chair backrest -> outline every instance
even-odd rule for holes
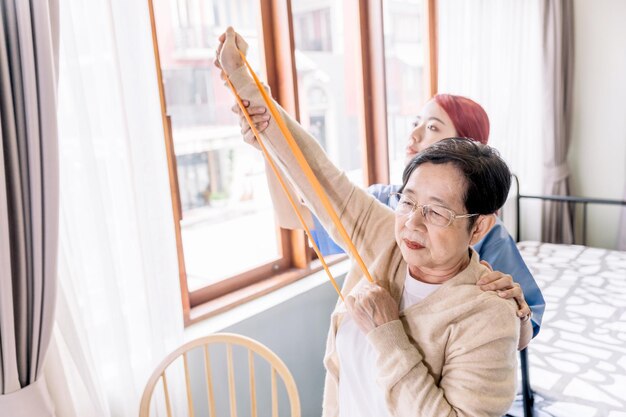
[[[247,359],[250,415],[254,417],[258,416],[257,403],[256,375],[254,360],[255,354],[266,361],[270,368],[271,402],[271,417],[278,417],[278,399],[277,374],[282,380],[289,398],[291,417],[300,417],[300,401],[294,379],[284,362],[273,352],[269,348],[254,340],[240,335],[225,333],[219,333],[196,339],[183,345],[167,356],[154,371],[147,383],[142,396],[139,417],[149,417],[154,389],[160,381],[163,389],[164,403],[168,417],[173,417],[170,394],[165,370],[182,355],[188,414],[189,417],[195,417],[194,403],[188,355],[192,350],[202,348],[203,353],[204,371],[209,413],[211,417],[216,417],[216,406],[214,389],[216,383],[213,379],[209,346],[219,344],[224,345],[226,350],[226,367],[229,403],[231,417],[237,417],[236,387],[233,354],[233,346],[239,346],[247,350]],[[267,415],[267,411],[260,414]]]

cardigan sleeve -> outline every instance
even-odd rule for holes
[[[409,339],[399,319],[372,330],[367,337],[378,353],[376,364],[379,374],[378,383],[385,392],[386,401],[393,417],[407,417],[419,414],[437,417],[450,416],[502,416],[509,408],[514,398],[516,382],[516,352],[519,324],[514,314],[507,314],[501,310],[501,303],[493,303],[481,312],[481,317],[489,317],[489,323],[469,316],[461,325],[451,325],[450,330],[450,340],[447,346],[440,380],[436,381],[423,361],[420,351]]]
[[[289,115],[281,107],[276,107],[314,174],[328,197],[329,201],[365,263],[371,262],[380,251],[394,241],[393,230],[393,214],[391,210],[376,202],[376,199],[352,183],[343,172],[332,163],[316,140]],[[346,245],[289,147],[274,117],[272,117],[267,128],[261,135],[264,143],[273,159],[320,222],[327,229],[334,240],[345,249]],[[259,90],[245,68],[242,67],[228,75],[240,97],[249,100],[252,106],[266,106]]]

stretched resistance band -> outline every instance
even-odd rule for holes
[[[272,115],[287,142],[297,161],[321,202],[343,239],[352,255],[359,265],[368,281],[374,282],[368,270],[332,206],[325,192],[279,113],[258,78],[241,51],[239,52],[244,62]],[[323,266],[332,283],[342,300],[342,295],[310,232],[304,220],[290,194],[279,171],[275,165],[264,144],[260,134],[247,111],[230,80],[225,77],[228,84],[231,89],[244,116],[248,122],[269,164],[278,179],[280,184],[297,216],[311,242],[312,246]]]

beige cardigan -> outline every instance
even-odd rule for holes
[[[484,292],[474,283],[488,270],[479,263],[478,254],[472,250],[470,265],[421,302],[403,311],[400,319],[381,326],[369,333],[367,337],[379,354],[375,365],[379,374],[378,382],[385,395],[392,416],[502,416],[510,406],[515,394],[517,362],[516,356],[520,325],[514,301],[501,299],[494,292]],[[393,212],[365,191],[351,183],[344,174],[330,162],[317,142],[281,109],[281,114],[314,172],[373,277],[377,279],[388,279],[392,297],[400,302],[407,267],[395,242]],[[307,204],[338,243],[342,241],[294,158],[273,118],[263,136],[265,144],[290,180],[298,189]],[[345,311],[344,305],[339,301],[332,315],[324,363],[327,370],[324,393],[323,417],[339,416],[338,403],[339,364],[335,344],[336,333]],[[249,100],[252,105],[265,105],[255,84],[245,70],[241,68],[229,76],[241,98]],[[365,281],[358,265],[354,262],[345,280],[342,292],[345,296]]]

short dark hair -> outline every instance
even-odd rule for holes
[[[486,214],[494,213],[503,206],[507,198],[511,182],[511,172],[497,150],[486,145],[464,138],[448,138],[434,144],[416,155],[405,168],[403,175],[403,183],[400,192],[404,189],[411,175],[417,167],[425,163],[441,164],[450,163],[459,169],[467,181],[463,200],[467,213]],[[476,218],[474,217],[469,220],[471,229]]]

